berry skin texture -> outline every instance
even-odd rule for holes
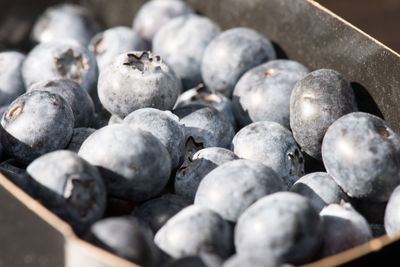
[[[41,43],[36,46],[30,51],[25,60],[22,67],[22,73],[25,85],[27,89],[35,83],[49,80],[55,78],[66,78],[71,79],[76,82],[91,95],[95,92],[96,88],[98,73],[97,65],[95,57],[87,48],[72,40],[64,40],[45,43]]]
[[[277,59],[268,62],[253,68],[246,72],[240,79],[236,85],[233,92],[233,110],[238,123],[242,127],[254,122],[267,120],[279,123],[289,129],[291,124],[289,123],[290,117],[289,113],[290,107],[290,97],[295,83],[306,75],[309,71],[306,67],[299,63],[291,60]]]
[[[94,111],[94,105],[92,100],[87,92],[77,83],[72,80],[65,78],[55,78],[45,81],[36,83],[31,86],[28,90],[28,92],[33,91],[47,91],[54,94],[58,94],[65,99],[73,111],[75,122],[74,127],[88,127],[92,122],[95,116]]]
[[[148,1],[144,4],[142,6],[137,13],[133,21],[133,30],[139,34],[150,46],[154,36],[160,27],[164,25],[169,21],[174,18],[182,15],[194,13],[191,7],[183,1],[179,0],[151,0],[153,1]]]
[[[181,80],[184,89],[193,88],[202,82],[201,71],[201,63],[205,49],[210,42],[221,32],[219,26],[206,17],[195,14],[189,14],[182,16],[176,17],[160,28],[157,32],[153,40],[152,51],[160,56],[169,64],[176,74]]]
[[[227,221],[236,222],[239,216],[252,204],[259,199],[269,194],[285,190],[286,186],[277,174],[270,168],[260,163],[249,160],[240,159],[228,162],[219,166],[206,175],[201,181],[195,196],[194,204],[208,208],[216,212]]]
[[[394,237],[398,235],[400,232],[400,215],[398,211],[399,211],[400,199],[400,186],[397,186],[393,192],[392,193],[386,207],[384,218],[384,227],[386,232],[390,237]]]
[[[161,192],[168,182],[171,170],[171,160],[168,152],[159,140],[150,133],[137,129],[133,129],[128,125],[118,124],[103,127],[95,132],[86,139],[79,150],[79,155],[93,165],[98,166],[104,181],[107,188],[108,194],[114,197],[132,201],[140,202],[149,199]]]
[[[249,254],[263,256],[266,251],[282,262],[298,265],[311,261],[318,251],[322,236],[322,224],[319,215],[310,202],[304,197],[294,193],[286,192],[279,192],[264,197],[260,199],[252,205],[240,216],[235,228],[235,246],[238,254]]]
[[[100,73],[98,85],[98,95],[101,102],[105,109],[121,118],[138,109],[148,107],[164,110],[168,110],[172,109],[181,90],[181,83],[170,68],[164,63],[160,57],[149,52],[144,51],[142,52],[131,52],[122,54],[117,57],[113,63]]]
[[[28,163],[40,156],[48,152],[60,149],[64,149],[68,144],[72,136],[74,121],[74,117],[71,108],[61,96],[44,91],[34,91],[25,93],[12,102],[2,117],[1,122],[2,129],[1,136],[1,143],[10,156],[23,163]]]
[[[337,204],[331,204],[323,209],[320,213],[323,224],[323,237],[322,248],[318,255],[322,258],[333,255],[369,241],[372,237],[371,230],[365,218],[356,211],[352,207],[348,202],[341,205]]]
[[[25,59],[25,55],[21,53],[9,51],[10,52],[1,52],[0,55],[0,106],[7,105],[11,103],[17,97],[25,92],[25,88],[21,72],[22,65]]]
[[[143,108],[133,112],[126,116],[123,122],[135,129],[139,129],[150,132],[152,134],[164,145],[170,154],[171,158],[172,168],[174,169],[178,168],[183,161],[185,144],[184,126],[180,124],[178,117],[169,111],[163,111],[152,108]]]
[[[234,87],[241,76],[250,69],[262,63],[276,58],[276,53],[270,41],[258,32],[248,28],[242,27],[227,30],[223,32],[210,42],[205,51],[202,62],[201,70],[204,83],[209,87],[223,94],[228,97],[231,97]]]
[[[334,122],[328,129],[325,135],[322,145],[322,156],[325,167],[327,171],[348,196],[355,198],[371,202],[387,202],[391,193],[400,182],[400,137],[393,130],[389,128],[385,121],[376,116],[367,113],[359,112],[355,112],[346,115]]]
[[[181,118],[181,123],[185,125],[185,135],[187,140],[191,136],[197,144],[202,144],[203,147],[219,147],[228,148],[232,139],[235,134],[234,129],[232,125],[226,117],[222,115],[215,109],[211,107],[203,107],[205,108],[200,108]]]
[[[123,53],[131,51],[139,51],[146,50],[146,45],[142,38],[130,28],[125,26],[118,26],[116,27],[110,28],[102,32],[95,35],[92,39],[89,45],[89,50],[95,55],[98,66],[100,73],[107,65],[111,64],[115,57]]]
[[[232,233],[231,226],[216,213],[206,208],[199,206],[192,205],[183,209],[169,220],[156,234],[154,240],[159,248],[174,258],[180,258],[186,256],[190,256],[199,255],[203,252],[214,253],[223,258],[227,258],[231,254],[233,249],[232,238]]]
[[[86,235],[86,240],[96,245],[144,267],[156,266],[159,256],[159,251],[152,240],[153,235],[148,226],[134,218],[127,216],[123,216],[119,217],[111,217],[103,219],[94,223]]]
[[[58,150],[46,154],[36,159],[28,165],[27,172],[35,183],[35,197],[41,200],[42,203],[56,214],[71,224],[77,233],[82,233],[94,222],[98,220],[102,217],[105,210],[106,202],[106,190],[98,170],[73,152],[65,150]]]
[[[329,174],[322,172],[315,172],[303,176],[293,184],[293,185],[290,189],[291,192],[297,193],[309,199],[317,210],[320,211],[326,206],[334,203],[338,204],[342,201],[348,202],[349,200],[347,196]]]
[[[330,69],[320,69],[310,73],[295,84],[291,95],[290,104],[290,126],[292,130],[294,138],[304,152],[316,159],[321,160],[321,147],[323,138],[328,127],[337,119],[346,114],[357,110],[354,93],[350,85],[340,73]]]
[[[270,121],[260,121],[248,125],[240,130],[235,136],[232,141],[232,147],[234,152],[238,157],[253,160],[263,164],[273,169],[281,178],[285,183],[288,188],[304,174],[304,161],[303,156],[290,131],[278,123]]]

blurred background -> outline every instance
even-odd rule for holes
[[[369,1],[361,0],[315,0],[318,2],[365,32],[394,50],[400,53],[400,0],[373,0]]]
[[[315,0],[361,29],[376,39],[398,52],[400,52],[400,0],[373,0],[369,1],[361,0]],[[36,17],[41,13],[44,7],[50,5],[61,2],[60,0],[36,0],[32,1],[28,0],[0,0],[0,50],[6,49],[12,47],[17,47],[22,50],[26,50],[30,45],[27,38],[33,22]],[[105,24],[110,25],[122,24],[131,25],[131,20],[137,7],[142,4],[144,0],[72,0],[63,2],[72,2],[84,4],[84,5],[102,7],[95,10],[95,13],[101,15],[105,13],[111,14]],[[118,5],[113,1],[119,1]]]

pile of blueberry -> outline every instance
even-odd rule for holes
[[[197,13],[181,0],[151,0],[142,6],[133,21],[133,28],[119,26],[104,31],[88,10],[80,6],[64,4],[48,8],[34,25],[31,37],[35,45],[27,55],[16,52],[0,52],[1,157],[0,172],[72,226],[77,235],[92,243],[143,266],[288,266],[302,264],[329,256],[369,241],[372,237],[387,234],[394,237],[400,230],[400,138],[380,117],[359,111],[353,89],[341,74],[331,69],[310,70],[301,63],[286,59],[278,59],[274,47],[266,37],[252,29],[241,27],[222,31],[216,23]]]

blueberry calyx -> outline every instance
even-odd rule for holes
[[[151,54],[149,51],[142,51],[140,52],[136,52],[128,53],[127,56],[127,62],[123,63],[123,65],[129,66],[142,72],[142,73],[149,70],[160,70],[161,68],[157,63],[161,61],[161,59],[159,56]]]
[[[95,197],[95,185],[93,180],[82,180],[80,176],[71,175],[67,180],[65,184],[64,191],[64,196],[67,200],[67,202],[76,207],[79,214],[81,218],[85,219],[88,215],[89,211],[97,208],[97,205]]]
[[[88,63],[88,59],[84,57],[80,54],[75,52],[70,48],[63,53],[58,57],[54,57],[56,68],[61,77],[68,78],[76,81],[80,83],[82,79],[82,72],[89,68]]]

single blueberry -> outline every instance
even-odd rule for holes
[[[70,141],[67,147],[65,148],[67,149],[76,152],[77,154],[82,144],[91,134],[95,132],[95,129],[91,128],[88,128],[82,127],[80,128],[75,128],[73,129],[73,133]]]
[[[185,143],[184,126],[180,124],[178,117],[169,111],[163,111],[152,108],[143,108],[135,111],[126,116],[123,122],[135,129],[139,129],[150,132],[152,134],[166,147],[171,157],[172,169],[177,169],[183,161],[185,150]]]
[[[314,172],[301,177],[300,179],[296,181],[290,189],[291,192],[297,193],[304,196],[308,198],[317,210],[320,211],[326,206],[334,203],[338,204],[342,201],[348,202],[349,200],[347,196],[329,174],[322,172]]]
[[[319,215],[311,203],[304,197],[294,193],[286,192],[279,192],[264,197],[260,199],[252,205],[240,216],[235,228],[235,246],[238,254],[250,254],[262,257],[271,253],[280,261],[295,264],[301,264],[306,263],[313,259],[317,252],[322,240],[322,223]]]
[[[290,131],[278,123],[270,121],[262,121],[258,122],[255,122],[241,129],[235,136],[232,141],[232,147],[235,154],[242,158],[253,160],[262,163],[271,168],[283,179],[288,188],[304,174],[304,161],[302,153],[296,143]]]
[[[306,75],[310,71],[304,66],[296,61],[280,59],[273,60],[253,68],[248,71],[240,78],[233,91],[233,110],[239,125],[242,127],[257,121],[273,121],[281,124],[289,129],[290,125],[289,121],[290,97],[295,83]]]
[[[240,215],[252,204],[259,199],[269,194],[285,190],[286,186],[281,178],[270,168],[260,163],[249,160],[241,159],[228,162],[219,166],[207,174],[201,181],[195,196],[194,204],[208,208],[216,212],[227,221],[236,222]]]
[[[36,83],[29,87],[27,91],[47,91],[54,94],[57,94],[64,98],[71,108],[75,119],[74,127],[87,127],[93,123],[94,115],[94,105],[92,100],[90,96],[79,84],[74,81],[70,79],[64,78],[55,78],[49,80]]]
[[[319,257],[323,258],[368,242],[372,238],[372,234],[368,224],[364,217],[355,210],[352,207],[348,202],[341,205],[337,204],[331,204],[322,209],[320,213],[323,224],[323,239],[321,249],[319,253]]]
[[[89,50],[92,51],[96,58],[99,70],[102,71],[107,65],[111,64],[115,57],[116,57],[122,53],[133,51],[139,51],[146,50],[146,45],[142,38],[130,28],[125,26],[118,26],[116,27],[110,28],[102,32],[95,35],[92,39],[89,45]]]
[[[55,78],[66,78],[74,80],[76,82],[91,95],[96,91],[98,71],[95,57],[87,48],[72,40],[66,40],[62,41],[59,40],[46,43],[41,43],[36,46],[30,51],[25,60],[22,67],[22,74],[26,88],[28,88],[35,83],[49,80]]]
[[[140,52],[134,52],[124,53],[120,55],[105,69],[99,74],[98,93],[99,99],[105,108],[111,113],[123,118],[135,110],[146,107],[150,107],[165,110],[172,109],[181,90],[181,83],[170,68],[163,61],[160,57],[149,52],[144,51]]]
[[[93,224],[86,236],[86,240],[96,245],[144,267],[149,266],[155,266],[158,260],[159,255],[158,250],[152,239],[153,235],[150,229],[144,224],[132,217],[128,216],[122,217],[112,217],[103,219]]]
[[[0,52],[0,106],[7,105],[11,103],[17,97],[25,92],[25,88],[21,72],[22,65],[25,59],[25,55],[21,53],[17,52],[10,51],[8,52]]]
[[[376,116],[367,113],[359,112],[354,112],[341,117],[328,128],[322,143],[322,157],[326,169],[336,182],[349,196],[371,202],[384,202],[388,200],[392,192],[400,182],[400,137],[393,130],[389,128],[385,121]]]
[[[204,52],[201,69],[203,80],[207,86],[214,89],[218,92],[222,93],[230,98],[235,85],[244,72],[262,63],[276,58],[276,54],[273,46],[269,40],[259,33],[249,28],[242,27],[226,30],[211,41]]]
[[[174,185],[175,193],[179,195],[183,196],[192,201],[193,201],[197,190],[200,183],[203,178],[211,171],[220,165],[238,158],[233,152],[227,149],[218,147],[209,147],[200,150],[194,154],[192,158],[180,167],[176,173],[175,178]]]
[[[233,250],[231,226],[216,213],[204,207],[191,205],[183,209],[170,219],[167,222],[156,234],[154,240],[158,247],[174,258],[180,258],[186,256],[198,255],[203,252],[214,253],[223,258],[229,257]]]
[[[132,216],[136,217],[142,220],[149,225],[153,232],[156,233],[168,220],[185,207],[190,205],[190,202],[186,199],[184,197],[172,194],[167,194],[154,199],[145,202],[134,209]]]
[[[304,152],[316,159],[321,160],[321,147],[323,138],[327,129],[335,120],[348,113],[356,111],[357,107],[353,90],[350,85],[340,73],[330,69],[320,69],[310,73],[296,83],[291,94],[290,105],[290,126],[292,130],[294,138]]]
[[[48,42],[66,39],[72,39],[79,42],[86,47],[93,35],[101,30],[101,27],[90,10],[82,6],[71,4],[57,4],[59,5],[52,6],[46,9],[44,13],[38,18],[33,27],[31,37],[35,42]]]
[[[3,115],[1,121],[2,130],[1,135],[1,142],[4,148],[10,156],[24,163],[28,163],[34,159],[48,152],[60,149],[64,149],[68,144],[72,136],[74,121],[74,117],[71,108],[61,96],[44,91],[33,91],[23,94],[11,103],[8,109]]]
[[[204,147],[221,147],[226,148],[230,146],[230,143],[235,133],[232,125],[225,116],[221,115],[221,113],[214,108],[210,107],[205,107],[194,111],[187,115],[181,118],[181,123],[185,125],[185,132],[186,140],[191,137],[193,138],[196,143],[200,144]]]
[[[98,170],[73,152],[65,150],[60,150],[48,153],[36,159],[28,165],[27,172],[36,184],[35,196],[48,208],[63,219],[70,223],[77,233],[82,233],[94,222],[100,219],[103,215],[106,204],[106,190]]]
[[[192,88],[202,82],[201,71],[201,64],[204,52],[207,46],[221,31],[218,25],[206,17],[195,14],[187,14],[172,19],[158,30],[153,40],[152,47],[152,51],[160,56],[169,64],[176,74],[181,80],[184,89]]]
[[[137,13],[133,21],[133,29],[148,43],[150,48],[154,36],[160,27],[166,24],[170,20],[175,17],[182,15],[189,14],[194,12],[190,6],[183,1],[179,0],[153,0],[145,3],[141,7]]]
[[[79,150],[79,155],[85,159],[91,164],[99,167],[109,195],[119,198],[138,202],[146,200],[156,195],[162,191],[168,182],[171,170],[171,162],[169,154],[166,149],[158,139],[148,132],[137,129],[133,129],[129,125],[121,124],[116,124],[103,127],[95,132],[86,139]]]

